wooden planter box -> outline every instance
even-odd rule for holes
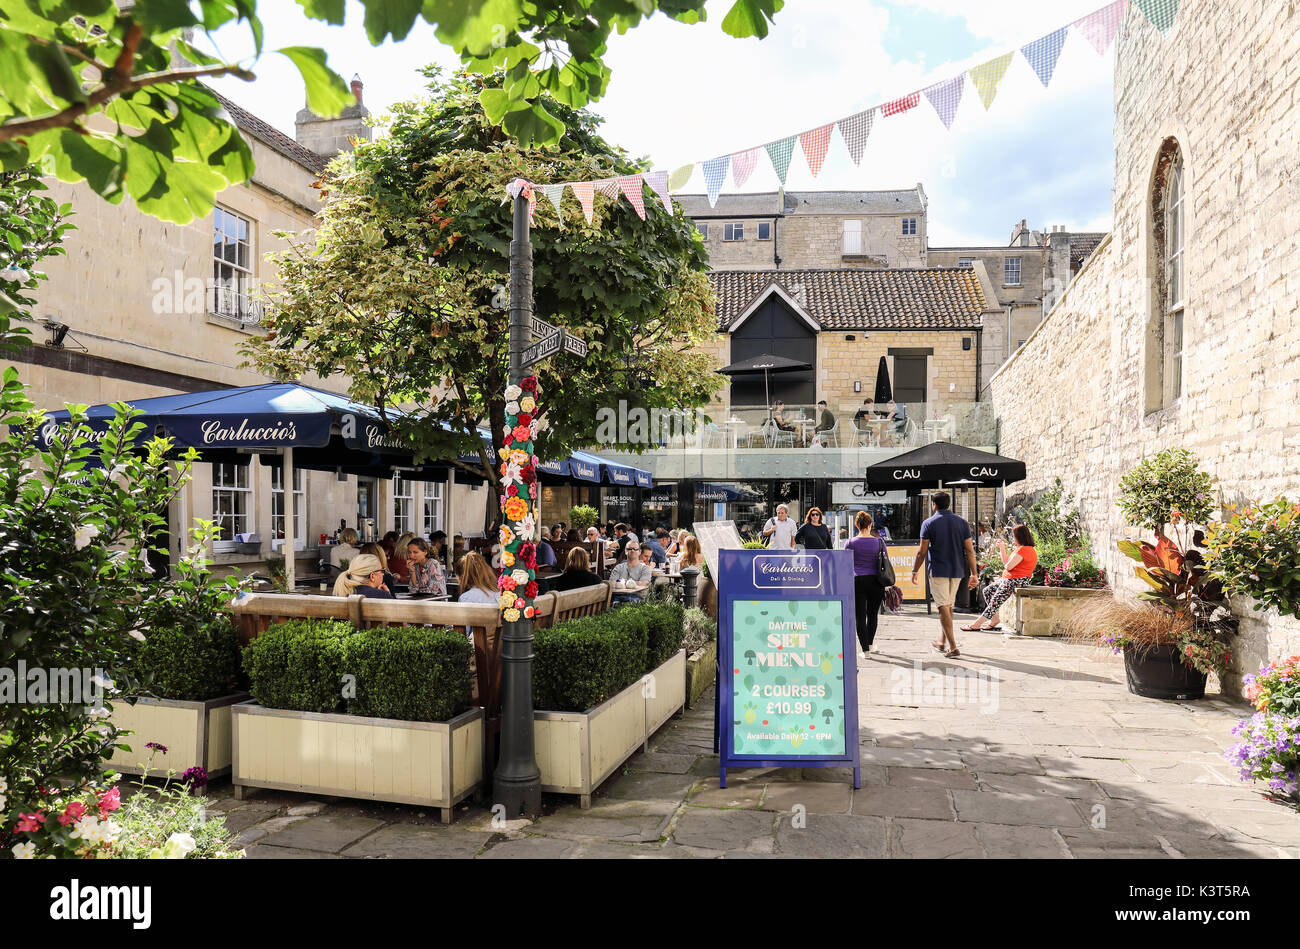
[[[590,808],[592,792],[639,748],[645,748],[649,736],[685,705],[685,649],[680,651],[649,674],[600,705],[581,712],[534,711],[535,749],[544,791],[579,795],[581,808]]]
[[[690,655],[686,661],[686,707],[692,708],[711,684],[715,683],[717,668],[717,644],[716,639]]]
[[[1014,629],[1019,635],[1041,637],[1064,635],[1065,627],[1077,607],[1099,596],[1106,597],[1113,596],[1113,590],[1036,586],[1028,586],[1017,589],[1013,595],[1014,603]],[[1010,609],[1011,604],[1004,604],[1003,611]]]
[[[125,740],[133,750],[128,752],[117,749],[106,763],[122,773],[141,774],[152,752],[153,760],[147,775],[151,777],[165,777],[170,769],[179,775],[193,766],[203,767],[211,779],[229,773],[232,766],[232,707],[249,699],[248,693],[238,693],[204,701],[169,700],[150,697],[139,697],[133,706],[123,701],[114,702],[110,721],[117,727],[134,733]],[[153,752],[144,746],[152,741],[167,747],[167,753]]]
[[[483,710],[475,707],[446,722],[418,722],[265,708],[252,701],[233,706],[233,781],[237,798],[243,798],[245,788],[256,787],[439,807],[443,823],[451,823],[454,805],[480,788],[484,770]]]

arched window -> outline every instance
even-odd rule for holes
[[[1186,256],[1187,216],[1190,205],[1186,189],[1186,177],[1182,152],[1176,139],[1168,139],[1163,144],[1157,160],[1151,195],[1152,250],[1155,256],[1152,274],[1155,279],[1154,305],[1148,335],[1148,360],[1147,407],[1149,411],[1172,405],[1180,398],[1183,389],[1184,321],[1186,290]]]

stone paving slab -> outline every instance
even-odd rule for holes
[[[249,858],[313,859],[399,856],[467,858],[785,859],[807,857],[1099,858],[1300,858],[1300,813],[1241,782],[1222,756],[1234,722],[1250,714],[1249,706],[1213,695],[1203,701],[1165,702],[1132,696],[1125,688],[1122,660],[1105,652],[1055,640],[959,633],[963,658],[944,661],[927,646],[937,631],[937,619],[916,612],[882,621],[878,650],[858,661],[863,788],[852,791],[850,768],[747,768],[728,771],[728,788],[718,787],[718,760],[712,750],[712,702],[707,698],[681,718],[673,718],[597,791],[587,811],[572,796],[544,794],[541,819],[496,822],[487,808],[468,802],[456,807],[456,824],[442,827],[435,809],[258,790],[249,801],[234,801],[228,782],[213,782],[206,805],[238,832]],[[918,667],[926,676],[977,673],[991,677],[975,702],[946,702],[942,695],[909,694]]]

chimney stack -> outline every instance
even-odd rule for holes
[[[351,148],[352,139],[370,141],[372,129],[365,123],[370,114],[363,102],[363,82],[358,74],[353,75],[350,85],[355,101],[334,118],[322,118],[305,107],[297,113],[295,121],[295,138],[302,145],[314,152],[328,158]]]

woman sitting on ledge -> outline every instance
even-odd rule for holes
[[[999,611],[1015,590],[1030,583],[1037,564],[1037,558],[1034,539],[1029,528],[1024,525],[1017,525],[1012,532],[1017,546],[1008,554],[1005,543],[999,538],[998,550],[1004,565],[1002,576],[991,582],[986,589],[987,606],[982,615],[971,624],[961,628],[966,631],[976,631],[982,628],[991,631],[1001,631]]]
[[[344,597],[358,594],[366,597],[391,599],[395,596],[384,583],[384,571],[378,558],[369,554],[360,554],[352,559],[347,570],[338,577],[334,587],[334,595]]]

